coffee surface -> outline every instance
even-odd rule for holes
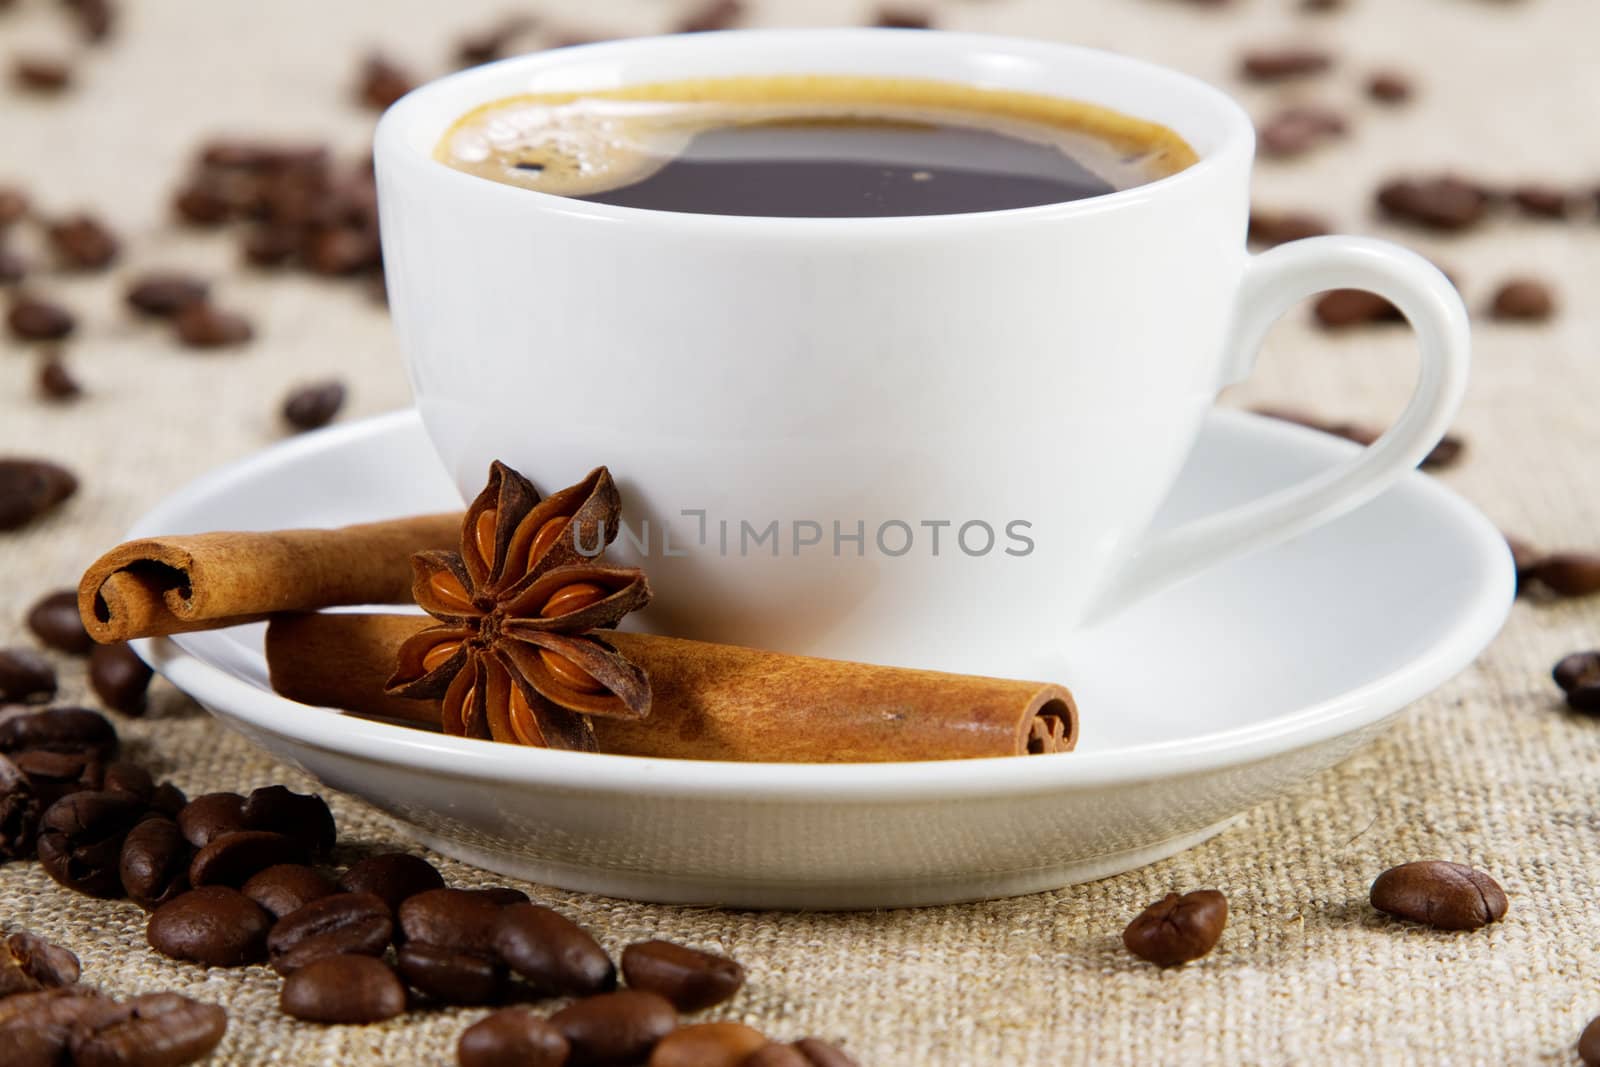
[[[1178,134],[1164,127],[1086,103],[1049,96],[912,79],[785,75],[655,83],[587,93],[528,94],[491,102],[461,117],[440,141],[435,157],[452,167],[503,183],[587,201],[666,211],[748,216],[861,217],[938,215],[1009,209],[1078,200],[1130,188],[1176,173],[1196,161],[1195,153]]]

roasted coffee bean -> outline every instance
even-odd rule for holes
[[[173,210],[180,220],[191,225],[207,227],[216,226],[225,222],[232,216],[232,208],[228,201],[221,193],[215,182],[199,179],[180,189],[173,198]]]
[[[568,1062],[569,1046],[564,1036],[543,1017],[528,1008],[512,1007],[492,1013],[466,1029],[460,1036],[457,1046],[457,1067],[562,1067]]]
[[[188,801],[184,793],[170,782],[164,782],[157,785],[150,798],[149,805],[152,811],[175,820]]]
[[[3,224],[0,224],[0,285],[12,285],[22,281],[26,277],[28,270],[27,262],[18,254],[4,247],[3,240],[4,235]]]
[[[325,854],[333,847],[336,837],[335,822],[327,804],[319,794],[297,794],[281,784],[254,789],[245,802],[241,812],[245,824],[249,829],[273,831],[295,839],[307,853],[315,855]]]
[[[239,314],[221,309],[207,302],[195,302],[187,305],[173,317],[178,340],[187,347],[205,349],[240,345],[252,340],[254,332],[248,320]]]
[[[807,1037],[795,1041],[792,1046],[804,1056],[811,1067],[857,1067],[855,1060],[832,1044],[813,1037]]]
[[[125,794],[100,791],[82,791],[60,798],[41,815],[37,846],[39,858],[47,874],[64,886],[96,897],[121,897],[123,893],[119,867],[124,839],[143,813],[143,805]]]
[[[157,951],[172,958],[200,963],[209,966],[232,967],[263,961],[267,955],[266,942],[272,919],[261,907],[238,891],[224,886],[205,886],[182,894],[157,908],[151,915],[147,927],[147,942]]]
[[[262,870],[279,864],[300,862],[308,857],[299,842],[282,834],[266,831],[246,830],[223,834],[213,838],[193,856],[189,870],[189,881],[195,886],[220,884],[237,887]]]
[[[35,796],[28,777],[7,757],[0,754],[0,864],[13,860],[30,858],[34,855],[39,816],[42,810],[41,801]]]
[[[54,56],[35,53],[26,53],[14,57],[12,69],[12,80],[17,87],[28,91],[40,93],[55,93],[69,88],[72,80],[72,69],[68,63]]]
[[[59,707],[0,719],[0,752],[13,753],[28,749],[62,752],[88,752],[106,759],[113,757],[119,748],[115,730],[105,716],[89,709],[74,707]]]
[[[873,24],[879,27],[888,28],[925,30],[933,27],[933,19],[931,13],[923,9],[894,6],[879,7],[873,17]]]
[[[1347,132],[1347,121],[1338,113],[1325,108],[1298,104],[1276,112],[1258,126],[1258,147],[1263,155],[1276,158],[1292,158],[1306,153],[1327,141],[1343,135]]]
[[[729,958],[661,940],[651,940],[630,945],[622,953],[621,969],[629,987],[657,993],[670,1000],[678,1011],[687,1013],[703,1010],[731,998],[745,982],[745,971],[741,965]]]
[[[1431,178],[1393,180],[1382,185],[1376,195],[1378,207],[1391,219],[1438,231],[1461,231],[1478,224],[1486,215],[1490,204],[1489,192],[1477,184],[1449,175]]]
[[[487,896],[468,890],[440,888],[413,895],[401,904],[397,914],[400,928],[406,939],[486,955],[495,954],[496,923],[504,905]]]
[[[153,675],[150,667],[124,642],[95,645],[90,655],[89,672],[90,685],[100,700],[109,708],[131,716],[142,715],[145,709],[146,693]]]
[[[375,53],[365,57],[357,82],[357,99],[360,104],[374,110],[383,110],[410,91],[417,83],[415,78],[398,64],[383,56]]]
[[[1385,298],[1369,291],[1354,289],[1341,289],[1327,292],[1316,301],[1313,307],[1314,321],[1325,330],[1337,330],[1376,323],[1405,322],[1402,312]]]
[[[382,899],[372,893],[346,893],[328,895],[312,901],[280,919],[267,939],[271,966],[281,974],[290,974],[325,956],[350,953],[372,956],[382,955],[391,941],[394,929],[390,910]]]
[[[119,875],[124,891],[132,901],[147,910],[153,910],[190,889],[187,874],[192,849],[173,820],[169,818],[152,816],[143,819],[132,828],[124,841],[119,860]]]
[[[45,749],[28,749],[12,754],[13,763],[26,775],[34,794],[38,798],[42,808],[47,808],[61,798],[77,792],[99,790],[103,785],[104,763],[91,751],[55,752]]]
[[[121,1016],[124,1009],[114,1001],[80,986],[73,986],[20,993],[0,1000],[0,1061],[11,1067],[49,1067],[92,1062],[74,1059],[70,1044],[76,1035],[93,1032],[95,1028]]]
[[[281,988],[280,1009],[287,1014],[303,1020],[328,1023],[349,1024],[378,1022],[399,1015],[406,1009],[405,987],[387,964],[370,956],[338,955],[318,959],[288,976]]]
[[[744,6],[741,0],[706,0],[678,22],[674,28],[675,32],[684,33],[706,32],[732,28],[743,16]]]
[[[1414,90],[1411,80],[1406,76],[1396,71],[1388,70],[1373,73],[1366,82],[1366,90],[1369,97],[1380,103],[1392,105],[1406,102],[1412,97]]]
[[[697,1024],[674,1030],[661,1039],[651,1052],[647,1067],[739,1067],[749,1055],[768,1044],[765,1035],[751,1027],[733,1022],[714,1022]]]
[[[213,839],[224,834],[246,829],[243,813],[245,797],[233,792],[218,792],[201,795],[190,801],[178,814],[176,820],[186,839],[196,848],[202,848]]]
[[[139,765],[126,761],[111,761],[105,765],[101,786],[105,790],[127,794],[147,806],[153,797],[155,785],[149,772]]]
[[[469,889],[462,891],[472,895],[492,902],[501,907],[522,903],[529,903],[530,899],[526,893],[518,889],[500,886]]]
[[[317,144],[281,144],[239,139],[218,139],[203,145],[199,153],[199,164],[206,169],[235,170],[259,173],[271,173],[292,170],[317,170],[327,164],[327,149]]]
[[[77,955],[24,930],[10,934],[0,946],[0,999],[19,993],[71,986],[79,981],[80,965]]]
[[[7,317],[8,328],[17,339],[25,341],[57,341],[65,338],[73,332],[76,324],[76,317],[63,306],[39,298],[26,295],[20,295],[12,300]]]
[[[1543,185],[1525,184],[1513,188],[1509,195],[1510,201],[1525,215],[1536,218],[1559,219],[1567,217],[1575,206],[1575,201],[1562,190]]]
[[[494,946],[502,960],[542,994],[582,996],[611,989],[616,985],[616,971],[612,962],[598,942],[579,926],[553,910],[536,904],[518,904],[503,909],[495,921]]]
[[[1321,73],[1332,67],[1333,55],[1319,48],[1290,46],[1280,48],[1258,49],[1247,52],[1241,60],[1239,72],[1244,79],[1256,82],[1274,82]]]
[[[14,186],[0,185],[0,231],[29,215],[30,203],[26,193]]]
[[[654,993],[624,990],[586,997],[551,1015],[550,1022],[570,1044],[569,1064],[573,1067],[629,1064],[646,1059],[658,1042],[676,1027],[676,1015],[669,1001]]]
[[[1555,682],[1564,692],[1568,706],[1577,712],[1593,715],[1600,715],[1600,651],[1589,651],[1570,654],[1557,663],[1553,672]]]
[[[280,266],[293,258],[300,248],[300,237],[292,227],[266,225],[253,228],[240,244],[243,258],[252,265],[264,267]]]
[[[1489,309],[1492,318],[1505,321],[1545,321],[1555,313],[1555,300],[1550,287],[1546,283],[1530,278],[1516,278],[1503,283],[1493,295]]]
[[[381,246],[376,230],[357,227],[333,227],[319,230],[309,235],[301,244],[299,250],[302,263],[312,273],[331,276],[347,276],[375,268],[381,264]]]
[[[81,271],[96,271],[106,268],[116,260],[120,250],[120,241],[103,222],[89,214],[79,214],[52,222],[46,228],[47,238],[59,264],[64,270]]]
[[[209,283],[188,274],[174,271],[152,271],[138,277],[126,290],[126,300],[130,307],[142,314],[155,317],[171,317],[188,304],[208,299]]]
[[[347,391],[341,381],[330,380],[300,386],[291,391],[283,402],[282,411],[284,420],[297,430],[313,430],[326,425],[333,420],[344,403]]]
[[[509,54],[508,50],[513,41],[536,27],[537,19],[528,15],[518,13],[503,17],[484,30],[463,36],[457,42],[454,54],[457,65],[463,67],[475,66],[495,60]]]
[[[40,654],[28,648],[0,649],[0,703],[35,703],[47,701],[55,694],[57,687],[56,672],[48,660]]]
[[[1577,1050],[1581,1060],[1585,1067],[1600,1067],[1600,1016],[1596,1016],[1585,1028],[1578,1041]]]
[[[138,995],[121,1004],[114,1015],[74,1027],[69,1047],[73,1063],[82,1067],[176,1067],[205,1057],[219,1044],[226,1031],[227,1020],[224,1008],[168,992]]]
[[[78,655],[87,654],[94,645],[83,625],[78,609],[76,591],[62,590],[47,595],[33,604],[26,618],[27,627],[41,643],[57,651]]]
[[[483,954],[408,940],[396,950],[396,965],[399,973],[413,989],[442,1003],[466,1005],[487,1004],[500,999],[505,987],[505,968],[498,960]]]
[[[1541,583],[1553,592],[1564,597],[1581,597],[1600,593],[1600,555],[1577,552],[1559,552],[1543,556],[1528,569],[1528,577]]]
[[[1396,917],[1446,930],[1473,930],[1499,920],[1507,913],[1508,901],[1501,887],[1488,875],[1465,865],[1443,861],[1430,860],[1408,863],[1384,871],[1371,886],[1370,899],[1374,908]]]
[[[47,514],[75,493],[78,486],[77,478],[67,469],[48,461],[22,458],[0,458],[0,531],[18,528]]]
[[[433,866],[420,858],[404,853],[386,853],[367,858],[350,867],[339,879],[339,887],[346,892],[371,892],[382,898],[392,911],[397,912],[404,900],[418,893],[444,887],[444,879]]]
[[[102,43],[110,37],[115,24],[115,9],[110,0],[68,0],[67,5],[77,24],[82,38],[92,44]]]
[[[1213,890],[1199,890],[1180,895],[1172,892],[1147,908],[1128,925],[1123,934],[1124,944],[1132,954],[1162,967],[1180,965],[1203,957],[1215,947],[1226,924],[1228,908],[1224,894]]]
[[[1318,216],[1303,212],[1269,212],[1252,210],[1249,221],[1249,240],[1253,243],[1268,247],[1288,242],[1331,233],[1332,229],[1326,220]]]
[[[336,893],[337,889],[333,883],[319,872],[308,866],[290,863],[271,866],[257,873],[244,883],[241,891],[279,920],[311,902]]]

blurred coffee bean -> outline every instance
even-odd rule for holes
[[[1330,53],[1320,48],[1295,46],[1275,48],[1265,48],[1248,51],[1241,59],[1239,73],[1246,80],[1260,83],[1275,82],[1321,73],[1331,68],[1334,59]]]
[[[257,873],[245,882],[241,891],[271,914],[276,919],[280,919],[311,902],[336,893],[338,888],[320,872],[306,865],[290,863],[271,866]]]
[[[676,1027],[676,1014],[668,1000],[652,993],[624,990],[596,995],[577,1001],[552,1015],[549,1022],[568,1040],[570,1048],[568,1063],[573,1067],[635,1063],[646,1059],[658,1042]]]
[[[247,827],[254,830],[274,831],[295,840],[303,850],[311,855],[325,854],[333,847],[336,837],[335,821],[326,803],[319,794],[297,794],[281,784],[254,789],[242,807],[242,816]]]
[[[417,83],[416,78],[395,62],[375,52],[365,57],[357,82],[356,96],[360,104],[373,110],[384,110],[411,90]]]
[[[805,1057],[809,1067],[857,1067],[856,1061],[834,1045],[814,1037],[806,1037],[796,1041],[791,1046]]]
[[[104,764],[94,753],[84,750],[72,752],[57,752],[44,749],[27,749],[12,754],[13,764],[26,775],[33,792],[44,809],[63,797],[77,792],[100,790],[103,784]]]
[[[221,225],[231,217],[232,210],[228,201],[222,194],[215,183],[202,178],[193,181],[183,187],[173,196],[173,211],[180,221],[196,226],[209,227]]]
[[[1493,318],[1504,321],[1543,321],[1549,319],[1555,312],[1555,300],[1550,287],[1544,282],[1530,278],[1515,278],[1503,283],[1496,291],[1491,300],[1490,313]]]
[[[415,894],[444,887],[444,879],[433,866],[420,858],[404,853],[386,853],[367,858],[351,866],[339,879],[339,887],[346,892],[362,892],[373,893],[383,899],[392,912],[397,912],[404,901]]]
[[[1433,230],[1446,232],[1465,230],[1481,222],[1487,213],[1491,197],[1481,185],[1453,176],[1446,176],[1417,179],[1397,179],[1382,184],[1376,195],[1376,201],[1382,212],[1391,219]]]
[[[650,940],[629,945],[621,956],[621,971],[629,987],[657,993],[667,998],[678,1011],[686,1013],[700,1011],[728,1000],[742,987],[745,979],[745,969],[732,959],[662,940]]]
[[[91,650],[88,675],[90,684],[99,699],[109,708],[131,716],[141,716],[145,709],[146,693],[153,675],[151,668],[124,641],[107,644],[98,644]]]
[[[12,67],[12,81],[19,89],[36,93],[58,93],[70,87],[72,80],[72,68],[66,61],[58,57],[41,53],[24,53],[14,57]]]
[[[147,770],[137,764],[122,759],[105,764],[101,788],[107,791],[124,793],[148,807],[155,789],[155,783]]]
[[[524,1007],[511,1007],[492,1013],[466,1029],[460,1036],[457,1046],[457,1067],[562,1067],[568,1062],[569,1044],[560,1032],[538,1013]]]
[[[120,242],[113,232],[99,219],[83,212],[50,223],[46,228],[46,236],[61,268],[70,271],[96,271],[106,268],[116,260],[120,250]]]
[[[157,317],[171,317],[188,304],[207,300],[210,285],[203,280],[182,272],[172,271],[151,271],[137,277],[126,291],[126,301],[131,308],[142,314]]]
[[[884,28],[909,29],[923,30],[933,28],[933,16],[927,9],[890,5],[885,5],[877,9],[873,16],[873,25]]]
[[[1170,893],[1147,908],[1134,919],[1124,931],[1123,941],[1129,951],[1140,958],[1162,967],[1181,965],[1203,957],[1215,947],[1226,925],[1228,909],[1225,895],[1213,890],[1200,890],[1182,894]]]
[[[1402,312],[1385,298],[1369,291],[1354,289],[1330,290],[1317,299],[1313,306],[1314,322],[1323,329],[1331,331],[1378,323],[1405,322]]]
[[[182,894],[161,905],[151,914],[147,927],[147,942],[157,951],[172,958],[221,967],[240,966],[265,960],[267,954],[266,943],[271,918],[264,910],[237,890],[221,886],[205,886]]]
[[[1387,70],[1376,72],[1370,76],[1366,84],[1366,90],[1369,97],[1378,102],[1393,105],[1408,101],[1413,96],[1414,88],[1409,77],[1397,71]]]
[[[19,295],[12,300],[8,311],[7,326],[15,338],[25,341],[55,341],[63,339],[72,333],[76,324],[75,316],[61,305],[23,294]]]
[[[300,247],[300,237],[291,227],[264,225],[252,229],[245,237],[241,246],[243,257],[250,264],[263,267],[279,266],[294,258]]]
[[[1556,664],[1552,673],[1556,683],[1564,693],[1569,707],[1584,714],[1600,714],[1600,651],[1591,650],[1569,654]]]
[[[71,1043],[76,1035],[94,1032],[97,1027],[122,1017],[124,1009],[114,1001],[80,985],[19,993],[0,1000],[0,1053],[4,1054],[7,1067],[59,1067],[63,1064],[94,1063],[73,1058]]]
[[[1537,184],[1525,184],[1514,187],[1509,194],[1510,201],[1525,215],[1536,218],[1562,219],[1571,214],[1575,206],[1575,200],[1561,189]]]
[[[156,816],[144,818],[131,829],[124,841],[119,860],[119,874],[124,891],[132,901],[148,911],[155,909],[190,889],[187,872],[192,850],[174,821],[169,818]]]
[[[3,241],[4,235],[3,226],[0,226],[0,285],[9,285],[21,282],[26,275],[28,268],[27,262],[18,254],[4,247]]]
[[[502,17],[484,30],[464,35],[458,40],[454,52],[455,61],[459,67],[470,67],[493,61],[510,54],[508,50],[513,42],[536,27],[538,20],[533,16],[521,13],[515,13]]]
[[[390,943],[394,929],[390,910],[382,899],[370,893],[346,893],[328,895],[311,901],[278,921],[267,939],[271,966],[281,974],[290,974],[323,957],[351,953],[373,956],[383,955]]]
[[[307,236],[300,246],[300,256],[305,268],[316,274],[335,276],[351,275],[377,267],[382,263],[381,247],[376,230],[352,227],[330,227],[317,230]]]
[[[43,806],[34,793],[28,777],[6,756],[0,754],[0,865],[13,860],[30,858],[34,855],[39,817]]]
[[[300,144],[287,144],[243,139],[224,138],[211,141],[201,146],[197,160],[204,169],[239,170],[259,173],[321,168],[327,162],[327,149],[321,145],[308,143]]]
[[[197,1001],[172,992],[138,995],[119,1005],[117,1013],[74,1026],[69,1047],[73,1063],[85,1067],[175,1067],[206,1057],[220,1042],[226,1030],[226,1012],[219,1006]]]
[[[0,461],[0,531],[16,529],[49,513],[75,493],[78,487],[77,477],[64,467],[46,460],[4,456]]]
[[[184,306],[173,318],[176,334],[180,342],[187,347],[205,349],[235,346],[246,343],[253,338],[254,332],[249,320],[237,313],[221,309],[207,302],[196,302]]]
[[[74,707],[57,707],[23,715],[10,716],[0,720],[0,752],[14,753],[26,749],[39,749],[60,752],[90,752],[106,760],[117,754],[118,744],[115,729],[103,715],[90,709]]]
[[[290,392],[283,402],[282,411],[285,421],[298,430],[315,430],[330,423],[344,404],[346,393],[344,384],[336,379],[299,386]]]
[[[57,677],[54,668],[44,656],[30,648],[0,648],[0,703],[42,703],[54,696],[57,688]]]
[[[0,943],[0,998],[50,988],[60,988],[74,985],[80,978],[80,965],[77,955],[27,931],[17,931]]]
[[[1274,113],[1258,126],[1258,147],[1263,155],[1275,158],[1291,158],[1304,154],[1330,140],[1344,135],[1349,125],[1341,114],[1323,107],[1296,104]]]
[[[1578,1054],[1585,1067],[1600,1067],[1600,1015],[1589,1022],[1580,1036],[1577,1047]]]
[[[1508,902],[1503,890],[1489,875],[1464,865],[1445,861],[1430,860],[1403,864],[1383,872],[1371,886],[1370,899],[1374,908],[1396,917],[1446,930],[1473,930],[1499,920],[1507,913]]]
[[[115,8],[110,0],[66,0],[65,5],[73,16],[78,26],[80,34],[84,40],[92,44],[104,43],[111,35],[115,24]]]
[[[553,910],[536,904],[518,904],[502,909],[495,921],[494,945],[501,959],[541,994],[581,996],[611,989],[616,985],[616,970],[608,955],[595,939],[579,926]]]
[[[170,782],[162,782],[157,785],[151,797],[149,804],[152,811],[175,820],[188,801],[183,792]]]
[[[749,1055],[768,1044],[765,1035],[751,1027],[733,1022],[713,1022],[692,1025],[674,1030],[656,1043],[648,1061],[648,1067],[740,1067]]]
[[[217,884],[238,887],[258,872],[278,864],[300,862],[307,858],[305,851],[297,841],[284,835],[268,831],[246,830],[223,834],[213,838],[193,856],[189,870],[189,881],[195,887]]]
[[[3,230],[11,224],[21,220],[29,215],[30,205],[28,197],[19,187],[8,185],[0,185],[0,230]]]
[[[41,399],[54,403],[63,403],[77,399],[84,391],[81,385],[68,368],[58,351],[50,354],[40,363],[36,378],[36,391]]]
[[[692,10],[674,26],[674,32],[685,33],[706,32],[732,28],[743,16],[744,6],[741,0],[704,0],[698,7]]]
[[[179,812],[176,820],[186,839],[198,850],[215,838],[224,834],[246,829],[243,816],[244,796],[231,792],[208,793],[194,798]]]
[[[369,956],[339,955],[319,959],[296,971],[284,981],[280,996],[280,1008],[285,1014],[307,1021],[342,1024],[372,1023],[397,1016],[406,1009],[405,987],[386,963]]]
[[[96,897],[119,897],[123,895],[119,864],[124,839],[143,813],[143,805],[125,794],[101,791],[81,791],[63,797],[51,805],[41,817],[37,846],[39,858],[47,874],[64,886]]]
[[[1252,210],[1249,220],[1248,236],[1252,243],[1265,247],[1332,233],[1332,227],[1324,218],[1307,212],[1272,212]]]
[[[1548,554],[1542,557],[1528,568],[1527,577],[1540,583],[1559,596],[1568,597],[1590,596],[1600,592],[1600,554],[1567,551]]]
[[[396,968],[408,985],[424,995],[446,1004],[473,1005],[493,1003],[501,998],[506,984],[505,968],[498,960],[483,954],[426,943],[407,941],[396,950]]]
[[[496,924],[504,906],[491,898],[468,890],[441,888],[416,894],[405,900],[398,909],[399,926],[406,939],[492,956],[495,952]]]

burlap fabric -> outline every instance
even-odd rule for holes
[[[750,967],[749,988],[713,1016],[744,1020],[777,1035],[825,1034],[872,1064],[1568,1063],[1581,1025],[1600,1009],[1600,913],[1595,906],[1600,724],[1564,713],[1547,674],[1558,655],[1597,643],[1597,603],[1519,604],[1506,631],[1474,668],[1416,706],[1384,740],[1185,856],[1095,884],[1009,901],[882,914],[792,915],[656,907],[526,887],[595,930],[611,949],[653,934],[729,951]],[[0,93],[0,178],[22,180],[52,212],[87,204],[105,212],[129,237],[125,265],[195,264],[220,276],[220,298],[256,316],[260,339],[246,351],[206,356],[183,351],[120,312],[118,276],[48,284],[86,320],[70,354],[91,395],[66,411],[35,404],[28,352],[0,356],[0,451],[60,456],[82,472],[84,489],[56,518],[0,538],[0,644],[26,642],[20,614],[39,593],[68,584],[146,508],[210,466],[248,454],[279,437],[275,400],[294,381],[334,374],[353,383],[349,418],[392,409],[408,400],[384,313],[355,289],[298,278],[241,275],[231,240],[175,233],[166,223],[166,198],[197,136],[233,130],[334,139],[354,150],[370,135],[371,117],[348,103],[356,56],[376,44],[428,74],[442,70],[454,35],[498,15],[505,0],[372,2],[165,0],[126,5],[117,44],[83,58],[78,90],[56,101]],[[1374,182],[1397,169],[1459,166],[1495,180],[1600,181],[1600,69],[1592,60],[1600,13],[1592,0],[1355,0],[1342,16],[1301,15],[1294,0],[1237,0],[1228,10],[1155,0],[950,0],[937,9],[945,26],[1073,40],[1138,53],[1230,86],[1259,114],[1277,100],[1313,99],[1351,108],[1348,140],[1305,162],[1260,167],[1258,202],[1323,209],[1347,230],[1384,232],[1367,207]],[[1472,445],[1465,464],[1444,476],[1504,526],[1550,546],[1593,546],[1598,538],[1600,318],[1586,303],[1600,274],[1600,226],[1503,221],[1459,240],[1404,237],[1452,268],[1475,309],[1507,273],[1533,271],[1558,281],[1566,307],[1545,327],[1479,324],[1474,382],[1460,426]],[[381,1026],[328,1028],[291,1022],[276,1011],[277,978],[263,967],[210,971],[165,960],[145,947],[143,913],[129,904],[92,901],[55,886],[34,862],[0,868],[0,923],[37,930],[77,950],[87,979],[117,993],[171,988],[227,1005],[231,1025],[215,1063],[444,1063],[477,1009],[415,1014]],[[1415,361],[1403,329],[1326,339],[1295,315],[1278,327],[1256,378],[1233,402],[1301,402],[1338,416],[1387,420],[1407,393]],[[257,752],[160,681],[147,719],[118,721],[132,754],[191,793],[279,782],[313,785]],[[1478,934],[1444,934],[1388,922],[1366,906],[1367,885],[1387,865],[1429,855],[1470,861],[1496,874],[1512,898],[1508,920]],[[1201,964],[1164,974],[1127,956],[1118,937],[1129,917],[1167,889],[1221,888],[1234,909],[1222,946]],[[1232,71],[1245,43],[1324,40],[1341,54],[1336,72],[1291,90],[1246,89]],[[643,1],[543,6],[553,27],[634,33],[664,29],[681,5]],[[753,24],[843,24],[862,20],[868,6],[851,0],[753,0]],[[347,857],[406,842],[397,825],[347,798],[332,796]],[[25,2],[0,18],[0,52],[64,39],[54,4]],[[1388,112],[1361,99],[1364,74],[1389,63],[1418,75],[1420,99]],[[61,660],[65,700],[87,699],[79,663]],[[484,873],[432,856],[456,884],[489,883]]]

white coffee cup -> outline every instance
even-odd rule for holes
[[[623,490],[625,524],[611,557],[645,566],[656,595],[639,624],[663,632],[844,658],[1000,675],[1052,677],[1075,628],[1230,556],[1289,538],[1366,502],[1416,464],[1440,438],[1461,401],[1469,359],[1468,319],[1453,286],[1424,259],[1388,243],[1356,237],[1314,237],[1250,257],[1244,247],[1254,133],[1247,115],[1219,90],[1181,74],[1109,53],[1035,41],[925,31],[776,29],[628,40],[545,52],[455,74],[411,92],[382,118],[375,145],[388,291],[421,416],[442,459],[468,498],[482,487],[491,460],[505,460],[548,492],[606,463]],[[1076,202],[978,214],[854,219],[759,218],[649,211],[562,198],[469,176],[432,158],[440,135],[473,106],[507,95],[777,72],[929,78],[1085,100],[1176,129],[1198,152],[1199,163],[1148,185]],[[1329,288],[1368,288],[1398,305],[1418,334],[1422,363],[1414,397],[1390,432],[1346,464],[1311,481],[1153,537],[1146,533],[1220,389],[1247,376],[1266,328],[1297,300]]]

